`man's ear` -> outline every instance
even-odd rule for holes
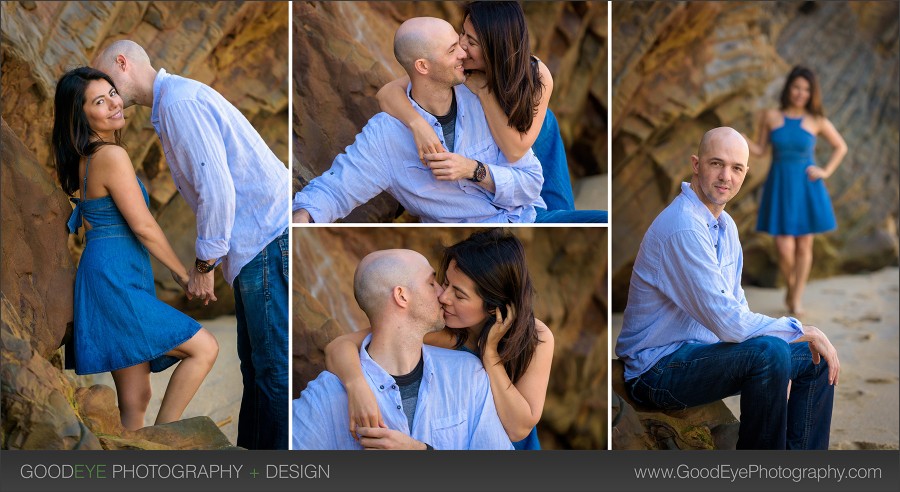
[[[699,174],[699,157],[696,155],[691,155],[691,163],[693,171],[695,175]]]
[[[395,286],[392,290],[392,300],[399,306],[403,308],[407,307],[409,303],[409,293],[404,287],[400,286]]]
[[[426,76],[429,72],[429,64],[427,60],[421,58],[414,61],[414,66],[415,70],[419,73]]]
[[[126,68],[130,68],[130,63],[126,57],[122,54],[120,54],[115,57],[115,68],[120,70],[124,72]]]

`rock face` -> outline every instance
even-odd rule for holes
[[[607,386],[606,379],[608,358],[606,309],[607,299],[606,228],[545,229],[513,228],[514,232],[525,245],[529,268],[536,289],[535,315],[549,326],[554,333],[555,350],[546,403],[538,428],[542,447],[552,449],[601,449],[606,447]],[[293,230],[293,396],[297,398],[308,382],[324,369],[324,346],[337,335],[369,327],[367,319],[355,303],[352,290],[353,273],[360,259],[374,250],[390,248],[409,248],[424,254],[434,266],[438,266],[443,247],[465,239],[474,230],[466,228],[410,228],[396,229],[330,228],[299,228]]]
[[[641,238],[653,219],[677,195],[680,181],[690,179],[689,159],[706,129],[728,125],[752,135],[757,111],[774,106],[791,65],[802,64],[813,68],[820,80],[825,111],[851,149],[836,173],[827,182],[838,220],[838,231],[816,238],[812,276],[819,277],[898,264],[897,210],[900,203],[897,162],[900,121],[897,3],[876,2],[833,3],[829,2],[776,3],[742,2],[617,2],[613,4],[613,93],[612,190],[615,225],[612,258],[614,309],[623,309],[632,266]],[[751,157],[751,170],[739,195],[726,208],[738,223],[745,254],[744,281],[771,286],[777,281],[777,257],[771,236],[754,232],[760,189],[770,166],[770,158]],[[817,147],[817,161],[824,164],[831,152],[827,141]]]
[[[89,64],[96,52],[116,39],[132,39],[145,47],[155,67],[204,82],[218,91],[244,114],[280,158],[287,164],[288,133],[287,98],[288,7],[286,2],[235,2],[201,3],[144,2],[140,3],[3,2],[2,85],[3,117],[42,166],[52,173],[49,142],[53,121],[53,97],[57,80],[67,69]],[[167,167],[159,141],[151,125],[149,108],[134,107],[126,111],[127,125],[123,131],[124,142],[138,174],[151,194],[151,207],[183,262],[193,261],[196,226],[193,215],[177,193]],[[230,289],[220,277],[217,286],[218,302],[208,309],[200,309],[196,303],[189,303],[176,293],[178,288],[165,269],[157,263],[157,283],[162,298],[177,307],[198,315],[211,317],[234,311]],[[76,260],[83,245],[76,240],[72,245]]]
[[[392,55],[393,34],[402,21],[414,16],[432,16],[445,19],[456,27],[462,24],[462,4],[422,2],[298,2],[293,5],[293,54],[294,128],[293,183],[295,192],[329,168],[334,158],[352,143],[369,118],[380,111],[374,95],[387,82],[405,74]],[[554,77],[554,89],[550,105],[558,117],[562,136],[566,145],[570,172],[573,178],[607,173],[607,23],[607,10],[605,2],[524,2],[534,53],[546,63]],[[393,221],[398,205],[388,194],[383,194],[353,212],[346,221]]]

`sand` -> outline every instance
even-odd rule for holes
[[[831,434],[831,449],[898,449],[900,442],[900,339],[900,269],[892,267],[874,273],[842,276],[811,281],[804,296],[805,315],[800,319],[806,324],[817,326],[827,335],[837,350],[841,365],[841,373],[835,397]],[[783,304],[784,290],[746,287],[745,291],[750,308],[755,311],[772,316],[787,315]],[[622,313],[613,315],[613,347],[622,325]],[[739,397],[732,397],[725,400],[735,414],[739,417]]]
[[[219,355],[213,368],[184,412],[183,418],[206,415],[216,422],[233,445],[237,441],[237,424],[243,387],[236,344],[236,319],[232,316],[224,316],[210,320],[200,320],[201,324],[215,336],[219,345]],[[153,425],[173,368],[150,376],[153,394],[145,419],[145,425]],[[116,387],[109,372],[93,376],[93,382]]]

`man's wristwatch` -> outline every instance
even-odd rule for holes
[[[479,182],[483,181],[486,177],[487,170],[485,166],[481,161],[475,160],[476,164],[477,164],[472,177],[468,179],[474,182]]]
[[[215,268],[215,263],[211,264],[207,263],[207,261],[196,258],[195,263],[195,267],[198,272],[202,274],[207,273],[211,271]]]

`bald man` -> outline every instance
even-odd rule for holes
[[[397,30],[394,41],[395,56],[411,78],[407,94],[413,107],[431,125],[447,152],[434,155],[427,165],[422,163],[411,131],[400,121],[385,113],[376,114],[357,136],[356,141],[334,160],[330,169],[312,181],[294,196],[293,222],[333,222],[342,218],[383,191],[390,193],[404,208],[423,222],[534,222],[537,215],[535,207],[547,208],[540,194],[543,180],[540,162],[530,150],[516,162],[508,162],[493,139],[478,98],[462,84],[465,80],[462,62],[468,56],[459,44],[459,35],[448,22],[435,18],[421,17],[407,20]]]
[[[237,346],[244,388],[238,424],[237,445],[250,449],[286,449],[288,445],[287,253],[288,249],[286,200],[290,193],[290,173],[244,116],[217,92],[205,84],[155,69],[144,49],[129,39],[112,43],[98,53],[92,65],[110,75],[126,107],[136,104],[152,108],[151,121],[160,139],[167,163],[177,189],[196,215],[197,231],[195,268],[190,269],[188,295],[202,299],[206,303],[216,300],[214,289],[214,270],[221,264],[224,278],[234,289],[238,337]]]
[[[773,318],[750,311],[740,283],[743,260],[736,224],[723,208],[738,193],[749,169],[747,141],[732,128],[716,128],[703,135],[697,155],[690,156],[693,173],[690,183],[682,183],[680,195],[654,220],[644,237],[634,264],[622,331],[615,352],[625,365],[626,386],[636,402],[666,410],[678,410],[741,393],[739,449],[828,449],[834,389],[841,368],[836,352],[826,336],[814,326],[804,325],[794,317]]]
[[[467,353],[423,345],[423,336],[444,328],[443,315],[438,298],[443,289],[435,281],[435,272],[421,254],[408,250],[385,250],[369,254],[358,265],[354,278],[354,296],[369,320],[372,332],[364,339],[359,353],[363,374],[377,401],[386,428],[360,428],[358,441],[350,434],[347,392],[336,375],[326,370],[310,382],[293,405],[292,449],[494,449],[509,450],[512,445],[497,415],[488,378],[478,358]]]

